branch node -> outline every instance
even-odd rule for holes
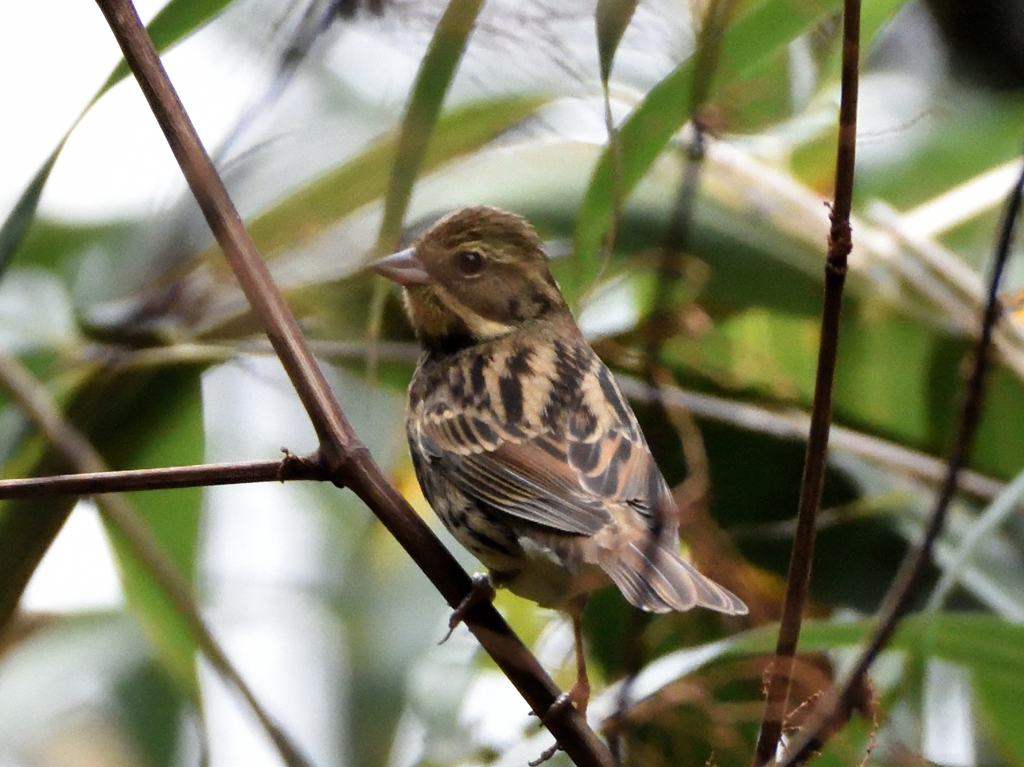
[[[363,443],[354,437],[349,441],[343,443],[329,442],[322,442],[312,458],[316,463],[320,475],[332,482],[338,488],[353,487],[352,479],[358,479],[367,465],[373,463],[373,459],[369,451]]]
[[[832,275],[845,278],[848,268],[845,259],[841,262],[837,262],[832,259],[827,259],[825,266],[826,275]]]
[[[319,451],[305,456],[300,456],[293,453],[285,446],[280,449],[284,454],[277,472],[277,480],[282,483],[290,480],[303,479],[314,479],[325,475],[326,469]]]
[[[829,263],[837,259],[836,255],[841,256],[843,261],[852,249],[852,229],[848,218],[841,218],[837,216],[835,210],[830,206],[830,217],[831,225],[828,240]]]

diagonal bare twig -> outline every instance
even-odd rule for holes
[[[794,745],[781,767],[795,767],[804,763],[821,748],[849,712],[851,699],[862,684],[872,663],[894,633],[899,622],[909,609],[911,597],[930,558],[933,545],[942,529],[950,504],[957,489],[959,474],[968,461],[981,413],[988,363],[996,324],[1000,316],[1001,306],[998,296],[999,283],[1009,257],[1015,228],[1024,200],[1024,171],[1006,203],[989,285],[980,338],[977,344],[972,369],[967,383],[956,436],[948,463],[947,473],[921,541],[907,553],[884,600],[877,629],[855,664],[840,692],[817,714],[803,739]]]
[[[682,264],[690,242],[697,197],[700,190],[705,153],[706,132],[701,113],[710,94],[721,51],[721,41],[735,5],[734,0],[713,0],[704,11],[695,53],[693,96],[689,108],[693,136],[687,148],[687,160],[672,209],[664,245],[661,250],[658,267],[658,280],[651,312],[646,323],[644,374],[658,409],[670,423],[676,423],[664,396],[664,390],[671,384],[671,377],[662,368],[660,361],[667,331],[675,330],[675,322],[672,316],[671,297],[682,276]],[[612,255],[615,225],[621,205],[621,150],[618,133],[612,124],[606,75],[604,81],[607,126],[611,143],[615,184],[613,191],[613,224],[608,231],[605,260]],[[693,429],[690,439],[680,433],[691,486],[706,488],[707,476],[699,469],[704,445]],[[659,508],[648,536],[649,556],[660,543],[665,526],[678,525],[680,508]],[[636,648],[627,644],[626,667],[633,669],[621,686],[615,718],[624,718],[638,668]],[[634,612],[625,636],[639,636],[647,617]],[[621,749],[614,729],[611,739],[621,763]],[[661,446],[651,441],[655,454],[664,454]]]
[[[471,579],[385,477],[352,430],[289,309],[272,280],[166,74],[151,41],[130,0],[97,0],[222,250],[270,340],[311,419],[320,440],[320,457],[334,484],[350,488],[368,505],[454,608],[471,592]],[[482,603],[467,613],[465,623],[577,765],[612,765],[611,754],[573,706],[562,706],[547,716],[560,691],[536,660],[492,606]]]
[[[754,767],[766,764],[774,757],[786,716],[794,658],[797,649],[803,612],[807,600],[817,526],[817,514],[822,495],[832,411],[832,401],[838,350],[839,328],[848,256],[852,248],[850,224],[855,163],[860,23],[860,0],[844,0],[841,96],[835,181],[835,197],[832,207],[817,369],[809,435],[786,592],[775,654],[768,675],[765,709],[752,763]]]

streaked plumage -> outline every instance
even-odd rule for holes
[[[424,350],[409,389],[407,432],[416,473],[426,497],[449,531],[489,569],[493,582],[542,605],[569,609],[577,621],[587,593],[611,580],[634,606],[657,613],[702,606],[728,614],[746,613],[743,602],[678,557],[678,530],[672,498],[631,410],[609,371],[583,338],[549,270],[541,242],[525,219],[492,207],[463,209],[439,221],[422,235],[414,247],[375,262],[372,268],[405,286],[406,307]]]

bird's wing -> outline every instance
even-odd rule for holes
[[[560,532],[585,535],[593,534],[604,527],[611,519],[601,500],[584,491],[565,459],[553,459],[547,448],[547,440],[541,437],[515,442],[505,441],[491,449],[480,452],[462,452],[451,449],[452,445],[439,428],[420,429],[418,440],[421,453],[431,462],[439,465],[445,474],[464,494],[497,510]],[[465,448],[464,435],[459,433],[459,448]]]
[[[465,494],[513,516],[565,533],[592,535],[610,523],[609,504],[626,504],[646,518],[648,526],[653,526],[653,510],[660,503],[671,503],[671,497],[632,413],[601,361],[582,374],[595,376],[591,391],[601,391],[601,399],[582,397],[559,417],[547,418],[534,424],[504,423],[494,413],[426,404],[426,417],[418,419],[411,435],[422,455],[435,464]]]

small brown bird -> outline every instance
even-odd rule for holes
[[[404,286],[405,306],[423,350],[409,389],[407,431],[415,471],[425,496],[447,529],[489,569],[489,582],[544,606],[567,610],[574,623],[578,679],[568,697],[584,712],[589,697],[580,620],[588,593],[612,581],[631,604],[650,612],[684,611],[698,605],[734,616],[748,612],[742,601],[680,558],[675,505],[632,411],[607,368],[584,339],[550,271],[540,238],[523,218],[493,207],[472,207],[452,213],[429,228],[412,247],[371,263],[372,269]],[[456,626],[464,609],[452,616]]]

